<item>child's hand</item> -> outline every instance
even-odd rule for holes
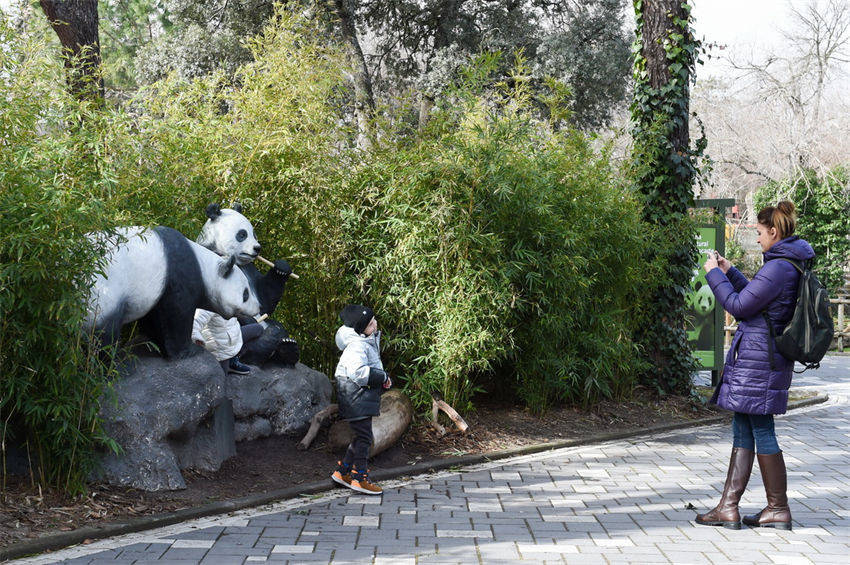
[[[383,389],[389,389],[392,385],[392,381],[388,374],[383,384]]]

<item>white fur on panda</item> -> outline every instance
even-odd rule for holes
[[[129,227],[116,230],[126,241],[112,247],[106,255],[107,263],[104,273],[96,276],[89,297],[85,329],[103,329],[106,324],[113,326],[109,331],[141,318],[157,305],[165,290],[168,271],[168,255],[161,239],[156,232],[139,227]],[[230,260],[186,239],[197,261],[210,309],[227,318],[238,315],[255,316],[259,311],[259,304],[255,295],[250,291],[247,277],[237,268],[228,269],[227,276],[221,275]],[[95,234],[90,237],[95,240],[99,235]],[[193,314],[195,305],[190,308]]]
[[[238,265],[245,265],[253,262],[258,255],[261,247],[255,236],[253,227],[249,220],[239,212],[233,209],[226,208],[220,210],[220,214],[214,219],[208,219],[204,225],[197,239],[197,243],[223,256],[235,256]]]
[[[103,274],[96,275],[90,292],[87,315],[84,324],[86,330],[101,326],[111,314],[121,309],[125,310],[117,323],[121,325],[137,320],[146,314],[161,296],[164,288],[167,269],[166,259],[162,243],[156,235],[139,227],[129,227],[116,229],[119,236],[127,241],[117,245],[112,242],[105,258],[107,263]],[[96,240],[102,238],[103,234],[91,234],[89,239]]]

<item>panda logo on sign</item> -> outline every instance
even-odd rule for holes
[[[87,312],[83,327],[102,345],[116,343],[124,324],[139,320],[144,331],[165,357],[175,359],[184,358],[202,351],[191,339],[195,309],[201,308],[215,312],[227,318],[238,316],[256,316],[261,306],[245,274],[235,267],[237,260],[234,256],[222,257],[191,241],[174,229],[160,226],[150,230],[139,226],[117,229],[117,238],[101,233],[91,234],[89,239],[107,245],[106,266],[93,279],[87,302]]]
[[[277,307],[292,269],[287,261],[282,259],[274,261],[273,266],[264,276],[252,262],[257,258],[262,247],[255,235],[253,225],[243,214],[240,204],[234,204],[232,208],[222,208],[217,202],[206,207],[207,220],[195,242],[221,256],[234,256],[241,272],[247,277],[253,293],[257,296],[261,314],[272,314]],[[279,322],[267,318],[263,332],[259,338],[245,343],[245,349],[240,355],[240,360],[246,363],[261,366],[269,360],[288,366],[294,365],[299,360],[299,347]],[[240,323],[250,323],[254,321],[240,317]]]

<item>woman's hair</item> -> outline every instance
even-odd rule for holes
[[[796,225],[796,212],[794,204],[789,201],[781,201],[775,206],[770,206],[766,207],[759,212],[757,216],[758,223],[771,228],[776,228],[780,238],[783,239],[793,235]]]

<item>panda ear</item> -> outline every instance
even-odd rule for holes
[[[210,220],[214,221],[221,216],[221,206],[217,203],[212,203],[207,206],[205,211],[207,216]]]
[[[224,278],[228,278],[233,271],[236,259],[236,255],[230,255],[225,257],[219,262],[218,269],[218,273],[220,277]]]
[[[242,207],[240,203],[238,202],[234,202],[231,207],[233,210],[239,213],[242,213]]]

